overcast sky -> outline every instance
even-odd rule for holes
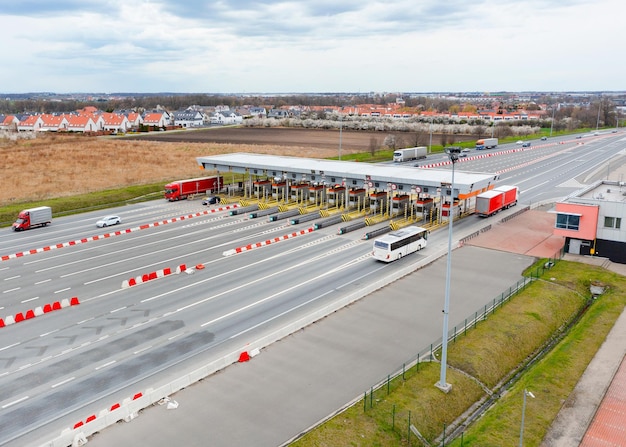
[[[623,0],[195,0],[19,0],[1,2],[2,62],[0,66],[0,92],[181,92],[210,93],[509,91],[561,91],[626,90],[626,64],[623,50],[626,9]]]

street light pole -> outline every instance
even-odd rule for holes
[[[339,160],[341,160],[342,150],[342,118],[341,111],[339,117],[340,126],[339,145]]]
[[[428,154],[432,153],[432,141],[433,123],[433,115],[431,115],[430,126],[430,136]]]
[[[451,390],[452,386],[446,382],[447,358],[448,330],[448,323],[450,295],[451,262],[452,248],[453,221],[454,217],[454,182],[455,164],[458,160],[461,149],[460,147],[451,147],[446,150],[452,164],[452,172],[450,197],[451,195],[448,217],[448,247],[446,271],[446,276],[445,293],[443,315],[443,326],[442,345],[441,364],[440,379],[436,386],[443,391],[447,393]]]
[[[553,104],[553,110],[551,123],[550,136],[551,137],[552,137],[553,129],[554,120],[555,116],[555,111],[556,109]]]
[[[535,398],[535,397],[532,392],[528,391],[524,388],[523,403],[522,412],[521,427],[520,432],[519,447],[523,447],[523,440],[524,424],[525,414],[526,404],[526,400],[527,396],[529,396],[533,398]]]

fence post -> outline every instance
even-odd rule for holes
[[[465,318],[464,325],[464,335],[466,335],[467,331],[467,318]]]
[[[373,387],[372,385],[370,392],[370,408],[374,407],[373,406]]]
[[[367,395],[367,394],[366,390],[364,393],[364,412],[366,412]]]
[[[408,426],[407,430],[408,440],[408,444],[410,447],[411,443],[411,412],[409,409],[408,416]]]
[[[387,393],[389,396],[390,390],[390,375],[388,375],[387,380]]]

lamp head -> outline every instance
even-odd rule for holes
[[[461,154],[462,148],[457,146],[456,146],[453,146],[445,148],[445,152],[447,153],[450,159],[453,163],[457,161],[458,161],[459,157],[460,152]]]

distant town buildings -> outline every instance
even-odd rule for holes
[[[577,107],[582,108],[589,107],[593,100],[606,97],[610,99],[617,114],[622,114],[626,108],[626,93],[603,93],[599,95],[591,93],[561,93],[557,94],[537,93],[465,93],[459,94],[443,93],[391,95],[366,94],[362,98],[379,99],[390,97],[386,104],[374,103],[340,106],[313,105],[324,101],[311,101],[311,105],[252,106],[230,107],[226,105],[209,106],[193,105],[174,111],[158,106],[153,110],[116,110],[105,112],[93,106],[63,113],[31,113],[0,115],[0,130],[8,131],[105,133],[113,134],[162,129],[188,129],[216,125],[239,125],[246,119],[266,120],[307,119],[319,119],[340,120],[344,118],[381,121],[409,120],[413,122],[437,122],[478,124],[489,126],[502,122],[524,122],[535,123],[541,120],[552,120],[556,109]],[[361,96],[354,94],[300,95],[315,98],[327,96],[335,104],[345,99],[346,104],[354,104]],[[111,100],[120,100],[124,98],[87,96],[81,97],[67,97],[66,101],[93,101],[98,104]],[[63,103],[62,95],[47,94],[42,98],[36,95],[37,101]],[[448,101],[457,105],[437,110],[433,105],[437,101]],[[429,106],[412,106],[415,97],[432,101]],[[547,104],[540,101],[552,95],[560,100]],[[284,103],[280,96],[268,97],[268,102],[272,101]],[[240,100],[246,96],[234,96]]]

